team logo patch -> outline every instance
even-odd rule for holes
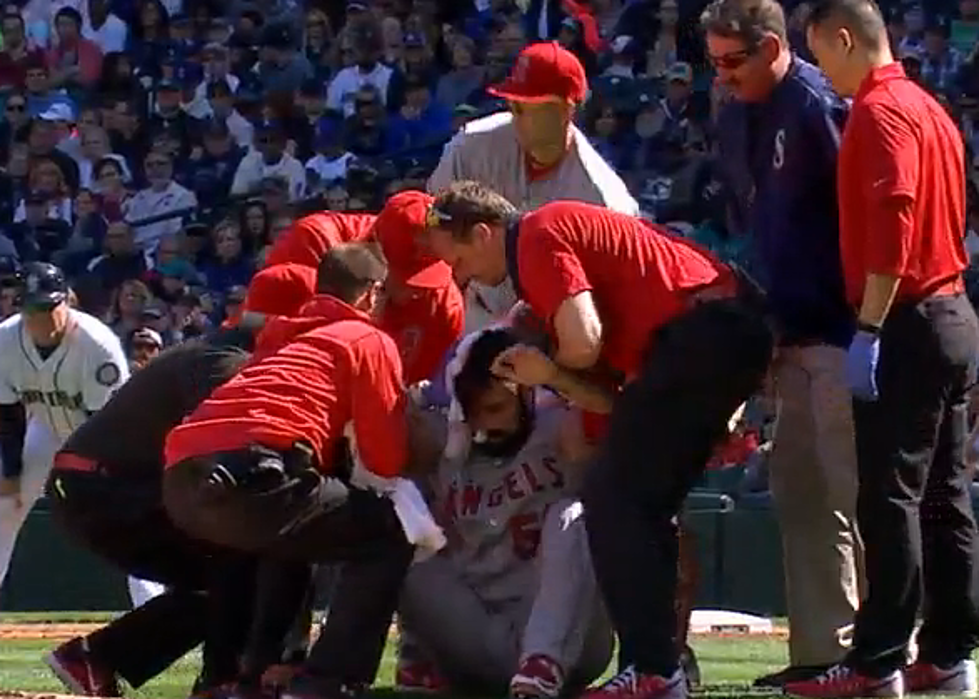
[[[121,377],[121,373],[119,367],[115,364],[111,362],[105,362],[98,367],[95,373],[96,380],[100,385],[108,387],[116,385],[119,381]]]

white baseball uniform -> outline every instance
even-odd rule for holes
[[[566,415],[566,408],[554,398],[538,405],[533,432],[519,453],[511,459],[495,458],[473,451],[459,460],[443,458],[435,480],[433,509],[441,512],[449,543],[439,555],[411,566],[401,595],[400,618],[410,637],[403,660],[430,660],[454,688],[489,692],[506,690],[522,659],[540,653],[559,662],[571,682],[585,684],[597,678],[606,668],[612,655],[613,637],[601,603],[591,563],[580,502],[573,498],[580,482],[580,469],[562,461],[558,447],[560,426]]]
[[[621,178],[596,151],[582,132],[572,124],[571,149],[555,168],[539,178],[531,178],[528,172],[526,154],[519,145],[511,113],[501,112],[470,122],[457,133],[445,147],[440,162],[428,181],[428,191],[435,193],[457,180],[473,180],[493,189],[521,210],[530,211],[550,201],[561,199],[577,200],[598,205],[632,215],[639,215],[640,207]],[[509,279],[495,288],[473,282],[466,289],[466,333],[478,330],[503,317],[517,300]]]
[[[71,433],[93,413],[102,407],[115,389],[128,379],[129,369],[120,340],[110,328],[94,317],[70,308],[70,319],[65,335],[58,346],[44,359],[26,331],[19,313],[0,323],[0,404],[22,403],[27,413],[27,425],[23,453],[23,471],[20,478],[21,506],[17,506],[14,498],[0,498],[0,585],[6,575],[18,533],[32,507],[44,490],[55,454]]]

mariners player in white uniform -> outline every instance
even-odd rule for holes
[[[517,339],[508,329],[488,329],[466,337],[446,370],[454,393],[444,456],[432,483],[433,510],[446,531],[449,543],[441,554],[411,567],[405,583],[399,612],[414,641],[402,650],[417,668],[428,668],[427,688],[491,694],[508,691],[513,697],[556,697],[567,685],[583,687],[603,673],[610,660],[613,646],[612,631],[603,611],[589,556],[581,504],[575,498],[581,468],[569,453],[568,425],[580,425],[558,399],[535,399],[535,394],[495,378],[490,370],[494,359]]]
[[[55,453],[75,428],[106,403],[112,392],[128,378],[128,366],[120,341],[111,329],[95,318],[69,307],[67,283],[60,269],[47,263],[30,263],[24,266],[22,311],[0,323],[0,459],[3,463],[0,478],[0,585],[7,573],[17,535],[31,508],[43,492]]]
[[[585,71],[577,57],[554,42],[530,44],[520,53],[508,80],[488,91],[508,101],[510,109],[468,123],[445,147],[442,157],[426,188],[434,194],[456,180],[476,180],[500,193],[521,210],[529,211],[555,199],[570,199],[601,205],[631,215],[638,215],[641,210],[622,179],[594,148],[573,122],[577,108],[587,97],[588,86]],[[503,317],[517,299],[508,280],[496,288],[471,282],[466,291],[466,330],[471,332]]]

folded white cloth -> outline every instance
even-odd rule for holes
[[[415,561],[420,562],[435,554],[446,545],[447,541],[443,531],[435,521],[420,491],[413,481],[402,478],[394,478],[394,488],[387,493],[393,503],[396,512],[408,541],[416,546]]]

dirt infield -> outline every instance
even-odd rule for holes
[[[54,640],[67,639],[82,635],[86,635],[99,628],[104,624],[98,623],[5,623],[0,625],[0,639],[50,639]],[[0,694],[0,698],[8,696]]]

